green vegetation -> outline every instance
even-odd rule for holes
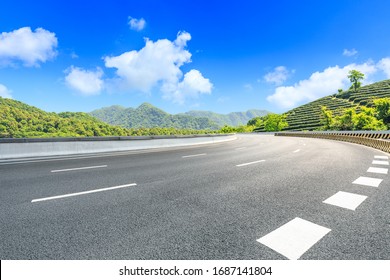
[[[325,107],[321,107],[322,113],[321,120],[324,126],[323,127],[324,130],[383,130],[387,129],[383,119],[379,117],[377,108],[370,108],[363,106],[358,108],[360,112],[358,113],[356,112],[356,108],[349,108],[344,110],[343,114],[335,117],[333,117],[332,112]],[[387,99],[389,103],[390,103],[390,99]],[[389,123],[386,124],[389,125]]]
[[[256,117],[261,117],[266,115],[271,112],[264,110],[257,110],[253,109],[245,112],[234,112],[227,114],[220,114],[209,111],[189,111],[184,114],[189,115],[195,117],[205,117],[209,119],[219,127],[228,126],[233,126],[235,127],[244,125],[250,120]]]
[[[325,106],[332,114],[331,116],[335,117],[343,115],[346,109],[351,108],[355,110],[355,113],[359,114],[363,107],[372,108],[376,107],[376,114],[380,114],[382,116],[376,116],[378,120],[382,120],[384,124],[388,124],[390,120],[390,105],[383,101],[377,101],[383,98],[390,98],[390,80],[386,80],[362,87],[360,87],[358,91],[351,90],[341,91],[332,95],[321,98],[314,101],[298,107],[286,112],[286,120],[289,125],[282,130],[306,131],[319,130],[323,129],[326,121],[323,116],[321,108]],[[256,125],[255,131],[265,131],[264,126],[260,125]],[[387,119],[383,116],[388,116],[388,119]],[[382,106],[378,104],[382,102]],[[364,118],[360,114],[359,117]]]
[[[54,113],[49,113],[34,107],[15,100],[3,98],[0,97],[0,138],[44,137],[74,137],[97,136],[136,136],[159,135],[183,135],[200,134],[217,133],[220,131],[210,130],[178,129],[176,128],[161,128],[157,127],[151,128],[146,128],[128,129],[117,126],[113,126],[103,122],[85,113],[78,113],[66,112],[58,114]]]
[[[201,130],[208,129],[215,130],[213,129],[218,129],[218,126],[207,118],[203,117],[194,117],[181,114],[175,115],[171,115],[148,103],[143,103],[137,109],[130,108],[126,108],[119,106],[115,106],[107,107],[91,112],[90,115],[112,125],[118,125],[127,128],[150,128],[157,127],[164,128],[187,129]]]
[[[363,80],[364,78],[364,74],[356,70],[350,70],[349,73],[348,77],[350,80],[352,84],[353,85],[349,88],[352,90],[353,89],[356,93],[359,88],[360,88],[361,84],[360,80]]]
[[[262,130],[263,131],[271,132],[276,131],[280,131],[288,127],[288,122],[287,124],[286,117],[288,117],[284,114],[280,115],[278,114],[270,113],[265,116],[261,117],[257,117],[250,120],[247,124],[248,126],[252,126]]]
[[[90,113],[93,116],[103,121],[113,125],[118,125],[127,128],[142,128],[162,127],[164,128],[171,127],[179,129],[219,129],[225,125],[230,126],[239,126],[247,123],[248,120],[254,117],[265,115],[268,111],[256,110],[250,110],[246,112],[238,112],[225,115],[215,113],[207,111],[192,111],[182,114],[171,115],[152,105],[147,103],[143,103],[137,108],[126,108],[119,106],[112,106],[96,110]]]

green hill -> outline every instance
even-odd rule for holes
[[[119,106],[112,106],[92,111],[90,115],[110,124],[115,125],[119,125],[126,128],[139,128],[141,127],[146,128],[159,127],[163,128],[192,129],[200,130],[205,129],[218,129],[217,125],[205,117],[197,117],[183,114],[171,115],[156,107],[148,103],[143,103],[137,108],[126,108]]]
[[[386,80],[361,87],[357,92],[350,90],[321,98],[314,101],[298,107],[286,112],[287,119],[289,126],[283,130],[294,130],[298,131],[307,130],[317,130],[321,128],[320,116],[321,112],[321,107],[325,106],[333,112],[333,115],[340,115],[345,109],[353,107],[359,111],[359,106],[363,105],[369,107],[373,105],[372,100],[378,98],[390,97],[390,80]],[[263,127],[259,127],[256,131],[264,131]]]
[[[233,126],[238,126],[247,124],[250,119],[260,116],[264,116],[271,112],[270,111],[253,109],[245,112],[234,112],[227,114],[220,114],[209,111],[189,111],[184,114],[195,117],[205,117],[209,119],[220,127],[223,127],[224,125]]]
[[[41,137],[68,137],[87,136],[130,135],[130,131],[119,127],[107,124],[85,113],[72,113],[68,112],[59,114],[46,112],[37,108],[15,100],[3,98],[0,97],[0,138]]]
[[[41,137],[74,137],[97,136],[138,136],[161,135],[183,135],[217,133],[217,131],[205,130],[167,128],[154,127],[150,128],[127,129],[122,127],[110,125],[86,113],[75,112],[53,113],[49,113],[16,100],[4,98],[0,98],[0,138],[20,138],[24,137],[28,138]],[[145,104],[142,109],[152,114],[154,118],[158,118],[158,113],[165,114],[162,110],[158,111],[146,104]],[[117,112],[114,110],[110,110],[114,116]],[[117,107],[119,113],[123,108]],[[207,118],[205,122],[209,122]]]

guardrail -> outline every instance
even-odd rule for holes
[[[85,154],[109,152],[115,152],[135,150],[174,147],[215,143],[233,140],[237,138],[235,134],[220,134],[216,135],[210,134],[205,135],[162,136],[142,136],[120,137],[87,137],[65,138],[6,138],[0,139],[0,159],[10,159],[55,156],[59,156]]]
[[[279,132],[275,133],[275,136],[305,137],[335,140],[354,143],[371,147],[390,153],[390,131],[322,131],[315,131],[313,132]]]

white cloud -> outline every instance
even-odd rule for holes
[[[55,34],[39,27],[33,32],[30,27],[24,27],[8,33],[4,32],[0,34],[0,64],[5,65],[12,65],[16,63],[14,61],[21,62],[28,67],[37,66],[41,63],[43,63],[55,57],[57,54],[56,48],[58,43]]]
[[[386,58],[384,58],[379,61],[377,67],[378,65],[378,68],[382,70],[386,75],[389,80],[390,78],[390,58],[388,57]]]
[[[275,68],[274,71],[267,73],[264,77],[265,81],[276,85],[280,85],[287,80],[290,75],[290,71],[284,66],[279,66]]]
[[[183,80],[177,84],[168,84],[163,85],[162,90],[164,93],[163,97],[166,99],[171,100],[176,103],[183,104],[186,98],[198,98],[199,95],[204,94],[210,94],[213,86],[209,79],[203,77],[203,75],[197,70],[193,69],[186,73]]]
[[[244,88],[249,91],[253,90],[253,88],[252,84],[248,83],[246,84],[244,84]]]
[[[274,94],[267,97],[268,101],[275,104],[280,107],[286,109],[291,108],[304,101],[309,102],[327,95],[337,92],[337,89],[349,87],[350,83],[347,77],[349,70],[355,69],[365,74],[366,78],[373,74],[378,70],[374,63],[370,61],[359,65],[355,64],[351,64],[341,68],[338,66],[330,67],[321,72],[316,72],[311,75],[309,79],[299,81],[299,82],[292,86],[283,86],[277,87]]]
[[[357,50],[353,48],[353,49],[350,50],[346,49],[343,50],[343,55],[348,57],[355,56],[358,52]]]
[[[102,89],[104,85],[104,81],[102,80],[103,72],[101,68],[97,68],[96,71],[83,70],[83,69],[72,66],[66,70],[67,76],[64,78],[68,86],[78,91],[83,95],[88,96],[95,95],[99,94]]]
[[[191,39],[191,35],[186,32],[179,32],[174,42],[167,39],[162,39],[154,42],[146,38],[144,47],[138,51],[135,50],[124,53],[118,56],[106,57],[104,59],[106,68],[116,68],[116,73],[118,80],[122,87],[129,90],[145,92],[146,93],[150,92],[152,88],[158,86],[163,94],[164,98],[172,100],[174,102],[182,104],[187,97],[191,98],[195,98],[201,94],[211,92],[212,85],[208,79],[204,78],[198,70],[192,70],[185,74],[183,79],[183,73],[180,68],[183,64],[191,62],[191,53],[185,49],[187,42]]]
[[[138,31],[140,31],[144,29],[146,25],[146,21],[143,18],[139,19],[134,18],[130,17],[129,16],[129,21],[128,23],[131,29]]]
[[[12,92],[8,89],[7,88],[7,87],[1,84],[0,85],[0,97],[7,98],[12,98],[11,93]]]

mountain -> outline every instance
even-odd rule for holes
[[[260,116],[264,116],[271,112],[270,111],[253,109],[245,112],[234,112],[227,114],[220,114],[209,111],[189,111],[184,114],[195,117],[205,117],[209,119],[220,127],[223,127],[224,125],[233,126],[246,125],[249,120],[256,117]]]
[[[217,129],[225,125],[234,126],[245,124],[251,119],[257,116],[263,116],[269,112],[262,110],[250,110],[246,112],[237,112],[226,115],[219,114],[207,111],[192,111],[182,114],[171,115],[156,107],[148,103],[143,103],[137,108],[125,108],[121,106],[112,106],[92,111],[90,115],[110,124],[115,125],[119,125],[126,128],[138,128],[142,127],[146,128],[157,127],[170,127],[182,129]]]
[[[147,128],[158,127],[167,128],[169,127],[181,129],[216,129],[219,127],[207,118],[203,117],[195,117],[183,114],[173,115],[169,114],[158,108],[148,103],[143,103],[137,108],[126,108],[119,106],[112,106],[92,111],[90,115],[110,124],[117,125],[127,128]]]
[[[119,136],[130,135],[130,131],[120,127],[107,124],[85,113],[77,113],[67,112],[58,114],[46,112],[37,108],[15,100],[0,97],[0,138],[40,137],[67,137],[90,136],[108,136],[115,135]]]
[[[373,99],[380,98],[390,98],[390,80],[386,80],[361,87],[356,93],[352,90],[348,90],[340,93],[336,93],[316,100],[293,109],[285,113],[287,116],[286,120],[289,126],[283,130],[294,130],[298,131],[309,130],[318,130],[322,126],[320,118],[321,114],[321,107],[325,106],[333,112],[333,115],[341,115],[344,110],[348,108],[355,108],[359,112],[359,106],[363,106],[372,107],[373,103]],[[262,126],[255,131],[263,131]]]

